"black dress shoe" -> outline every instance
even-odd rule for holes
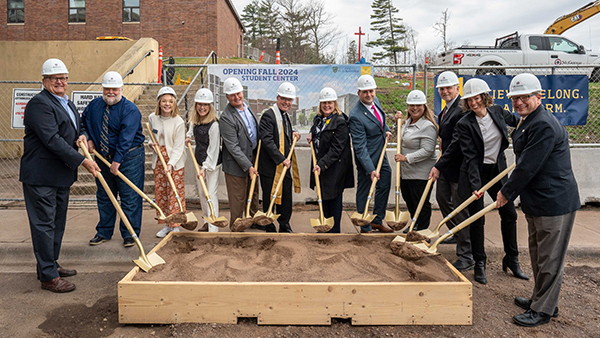
[[[75,276],[77,273],[78,272],[74,269],[67,269],[60,267],[58,267],[58,271],[59,277],[68,277]]]
[[[132,237],[128,237],[123,240],[123,246],[126,247],[131,247],[135,245],[135,242],[133,238]]]
[[[531,300],[524,297],[515,297],[514,302],[516,305],[525,310],[529,310],[532,302]],[[556,307],[552,316],[554,318],[558,317],[558,307]]]
[[[452,236],[442,241],[440,244],[457,244],[457,240],[455,236]]]
[[[277,232],[277,230],[274,224],[272,223],[265,226],[265,232],[269,233],[272,232]]]
[[[485,271],[486,267],[486,262],[484,261],[477,261],[475,262],[474,271],[474,280],[479,283],[483,284],[487,284],[487,280]]]
[[[250,227],[250,229],[254,229],[258,230],[265,231],[265,226],[257,224],[252,224]]]
[[[93,246],[101,244],[107,241],[109,241],[108,240],[98,235],[97,235],[89,241],[89,245],[91,245]]]
[[[466,271],[471,270],[474,268],[475,264],[474,262],[468,262],[459,259],[452,263],[455,268],[460,271]]]
[[[510,269],[515,277],[521,279],[525,280],[529,280],[529,277],[522,272],[517,256],[504,256],[502,263],[502,270],[507,273],[507,269]]]
[[[282,233],[293,233],[293,232],[290,225],[288,224],[284,225],[281,225],[279,228],[279,232]]]
[[[529,309],[525,313],[518,315],[514,315],[513,319],[516,325],[527,327],[535,327],[540,325],[549,323],[551,319],[551,316],[542,312],[537,312],[533,310]]]

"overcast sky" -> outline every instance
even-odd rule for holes
[[[559,1],[529,0],[531,1],[513,0],[495,1],[481,0],[444,1],[438,0],[394,0],[394,4],[399,10],[398,16],[403,19],[404,24],[411,26],[418,32],[418,50],[440,49],[442,39],[436,35],[432,27],[440,18],[443,11],[448,7],[450,14],[448,33],[449,39],[458,44],[468,43],[475,45],[494,45],[495,38],[517,31],[528,34],[542,33],[558,17],[569,13],[590,2],[590,0]],[[350,41],[358,37],[352,33],[357,32],[360,25],[367,35],[362,37],[363,49],[365,41],[377,39],[377,33],[370,30],[371,0],[325,0],[326,9],[335,15],[335,24],[343,33],[339,43],[340,50]],[[600,13],[564,33],[564,36],[584,45],[586,49],[600,50]],[[252,0],[232,0],[241,16],[244,7]]]

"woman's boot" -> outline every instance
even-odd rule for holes
[[[504,256],[502,264],[502,269],[505,273],[507,270],[507,268],[510,269],[515,277],[521,279],[525,280],[529,280],[529,277],[522,272],[518,259],[518,256]]]
[[[486,262],[484,261],[477,261],[475,262],[474,273],[474,280],[479,283],[483,284],[487,284],[487,280],[485,271],[486,267]]]

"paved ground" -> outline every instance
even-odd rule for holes
[[[123,327],[118,324],[118,315],[113,309],[117,282],[135,265],[130,261],[140,256],[136,247],[124,248],[118,231],[113,240],[93,248],[87,243],[95,234],[94,228],[99,216],[95,208],[75,207],[70,209],[60,262],[65,267],[78,269],[79,275],[70,279],[77,284],[77,290],[67,295],[59,295],[41,290],[35,276],[35,267],[26,212],[20,207],[0,209],[0,216],[3,225],[0,234],[0,277],[6,283],[0,301],[0,336],[23,337],[52,336],[44,325],[48,325],[48,320],[66,317],[86,317],[86,311],[108,304],[106,321],[95,328],[100,336],[148,336],[161,336],[167,328],[163,326],[154,328],[146,326],[140,331],[128,326]],[[587,266],[600,267],[600,228],[596,225],[600,215],[600,210],[587,208],[578,212],[569,249],[570,260],[584,259]],[[497,212],[493,212],[486,218],[486,248],[491,253],[501,254],[502,243]],[[155,212],[148,208],[144,212],[141,240],[147,252],[160,240],[154,234],[162,227],[154,220]],[[291,223],[295,232],[313,232],[308,219],[317,217],[318,212],[315,206],[297,206]],[[527,232],[525,219],[519,210],[518,235],[519,247],[526,261]],[[349,218],[354,210],[348,210],[343,214],[342,233],[357,233]],[[454,261],[453,247],[440,245],[440,252],[450,261]],[[434,211],[433,224],[437,224],[441,218],[439,211]],[[70,313],[58,313],[59,308],[65,308]],[[229,217],[228,210],[223,210],[222,216]],[[193,210],[199,219],[201,210]],[[105,330],[111,330],[109,334],[100,334]],[[88,307],[77,307],[83,303]]]

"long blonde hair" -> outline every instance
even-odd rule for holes
[[[209,112],[203,117],[199,115],[197,109],[197,105],[201,103],[197,102],[196,102],[194,106],[194,108],[193,112],[190,116],[190,122],[191,122],[196,125],[201,124],[207,124],[212,122],[218,120],[216,113],[216,111],[212,103],[211,103],[209,108]]]
[[[341,115],[342,113],[342,112],[337,101],[333,101],[334,103],[334,109],[332,113],[332,114],[336,114]],[[323,115],[321,108],[321,101],[319,104],[319,108],[318,115],[322,117]]]
[[[160,102],[162,98],[166,95],[168,95],[172,97],[173,99],[173,109],[170,116],[173,117],[179,116],[180,115],[179,110],[177,104],[176,98],[171,94],[162,94],[157,101],[157,105],[156,107],[155,114],[156,116],[160,116],[162,115],[161,113]]]

